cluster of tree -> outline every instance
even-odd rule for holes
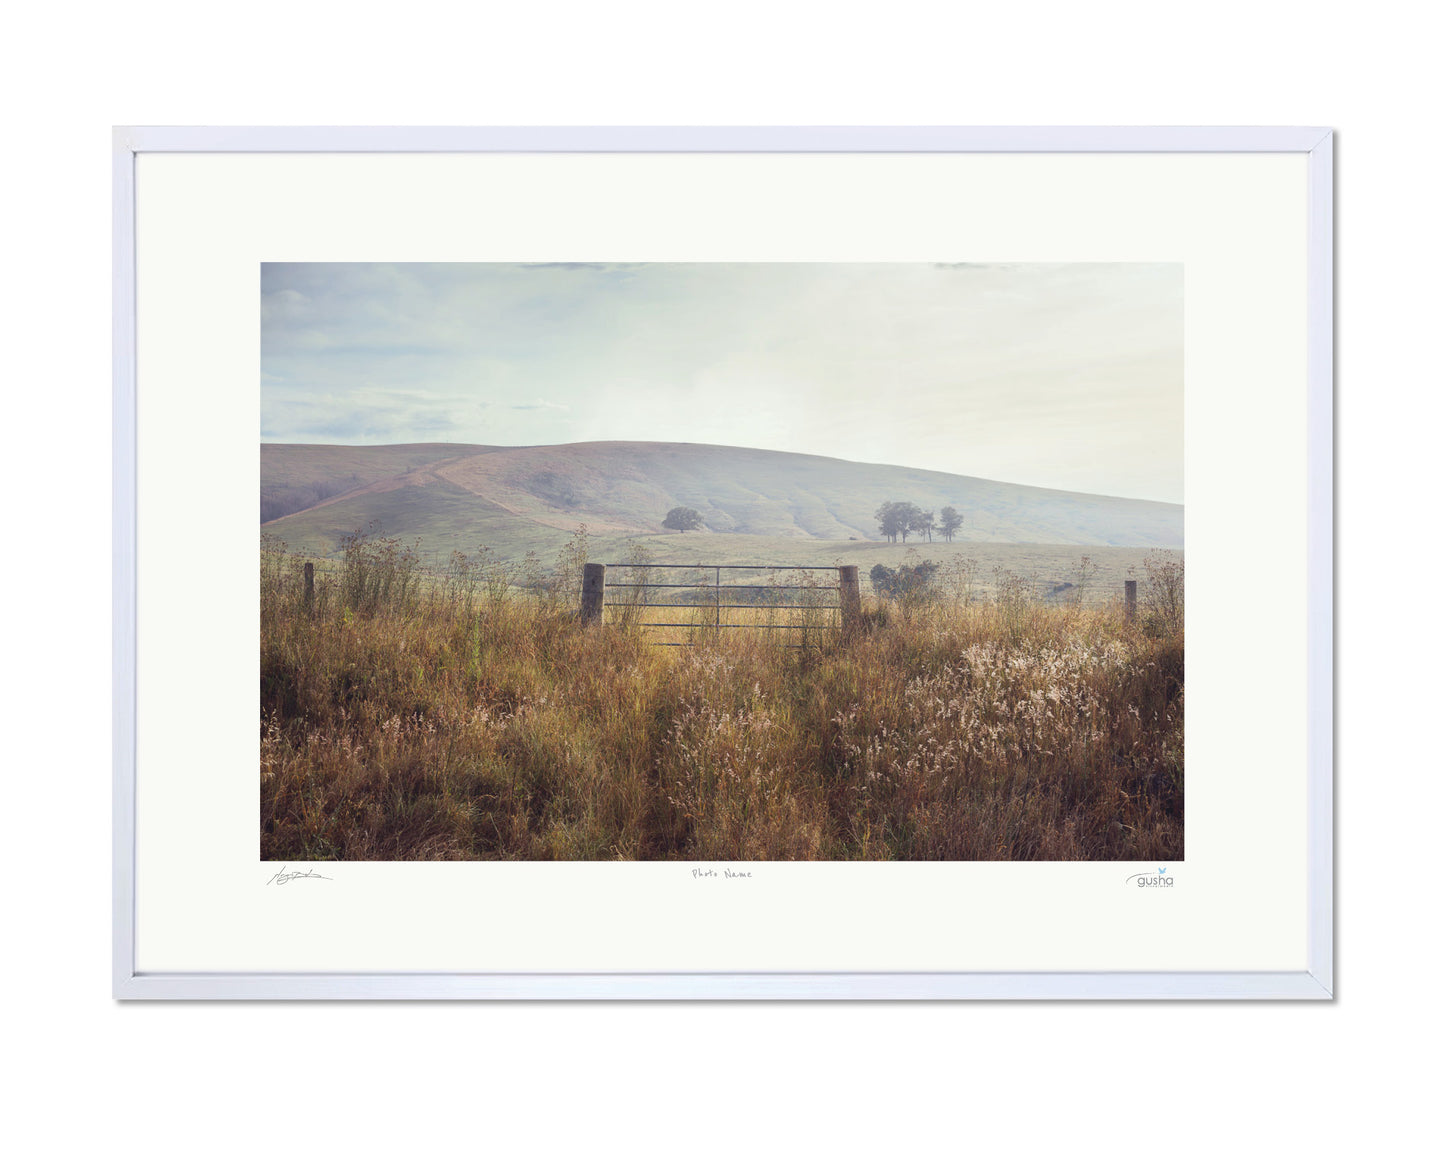
[[[703,518],[699,512],[692,508],[679,506],[671,509],[661,522],[663,527],[681,532],[697,529],[702,526]]]
[[[939,564],[930,560],[924,560],[914,564],[904,564],[895,570],[878,563],[869,572],[875,595],[897,599],[917,599],[929,590],[934,576],[939,568]]]
[[[905,501],[885,501],[875,513],[881,533],[891,542],[897,542],[900,537],[905,544],[908,536],[912,533],[927,537],[931,543],[935,530],[950,541],[962,525],[962,517],[953,506],[943,507],[936,519],[933,511],[924,511],[913,503]]]

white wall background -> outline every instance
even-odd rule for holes
[[[1433,661],[1435,445],[1439,434],[1440,147],[1423,111],[1438,87],[1424,7],[1387,1],[1366,7],[1231,0],[1179,7],[1147,2],[956,4],[639,3],[377,6],[272,2],[209,8],[147,0],[89,13],[30,5],[8,19],[3,57],[6,392],[5,722],[6,963],[7,1140],[27,1163],[501,1162],[900,1162],[926,1156],[986,1163],[1399,1162],[1424,1127],[1439,1019],[1436,830],[1441,811]],[[1339,131],[1339,998],[1333,1005],[853,1005],[847,1006],[117,1005],[109,1001],[109,126],[114,123],[1329,124]]]

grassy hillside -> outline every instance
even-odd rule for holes
[[[407,444],[383,446],[351,446],[316,444],[262,444],[260,485],[262,522],[303,510],[331,498],[392,477],[402,475],[445,460],[474,455],[495,448],[458,444]]]
[[[504,558],[553,553],[584,522],[598,541],[664,533],[659,520],[672,506],[691,506],[703,514],[707,535],[773,541],[754,546],[776,560],[780,542],[811,541],[824,556],[831,545],[871,541],[878,535],[873,513],[884,500],[908,500],[929,511],[953,505],[965,518],[957,540],[1107,547],[1183,546],[1183,509],[1177,505],[1050,490],[902,467],[855,463],[809,455],[693,444],[604,442],[545,447],[502,448],[452,446],[348,447],[262,445],[262,500],[309,483],[347,484],[345,488],[265,525],[293,548],[320,556],[333,553],[346,533],[380,529],[439,555],[488,545]]]

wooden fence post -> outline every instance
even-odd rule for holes
[[[313,606],[315,592],[314,583],[314,566],[312,562],[306,562],[303,569],[304,583],[304,594],[303,598],[305,607],[309,610]]]
[[[1137,580],[1126,580],[1124,584],[1125,592],[1125,613],[1126,621],[1133,622],[1137,616]]]
[[[859,631],[861,627],[861,604],[858,569],[856,565],[839,566],[840,601],[843,633],[847,636]]]
[[[597,563],[586,563],[583,570],[581,596],[580,618],[585,623],[601,623],[603,614],[603,602],[605,582],[605,566]]]

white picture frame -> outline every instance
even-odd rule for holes
[[[526,127],[454,128],[344,127],[122,127],[114,132],[113,840],[113,994],[118,999],[1274,999],[1327,1000],[1333,996],[1333,134],[1321,128],[977,127]],[[383,155],[398,161],[424,155],[854,155],[881,160],[908,155],[1122,157],[1290,156],[1304,165],[1297,215],[1305,274],[1295,311],[1303,322],[1302,400],[1287,407],[1299,415],[1306,481],[1299,485],[1302,571],[1294,585],[1278,582],[1303,621],[1304,659],[1285,663],[1288,676],[1299,678],[1303,730],[1284,746],[1299,763],[1299,856],[1287,901],[1272,911],[1288,913],[1302,940],[1298,960],[1243,968],[1201,962],[1190,968],[1110,965],[1105,957],[1088,968],[924,967],[743,969],[430,968],[399,948],[379,967],[287,969],[246,962],[208,967],[147,967],[138,944],[138,921],[147,910],[144,882],[138,880],[138,835],[151,817],[171,814],[163,800],[136,798],[143,764],[138,755],[139,664],[154,638],[167,636],[167,614],[150,609],[143,624],[141,476],[155,473],[140,454],[144,387],[138,365],[140,318],[138,216],[145,193],[137,180],[139,163],[148,156],[230,155],[241,159],[338,154]]]

